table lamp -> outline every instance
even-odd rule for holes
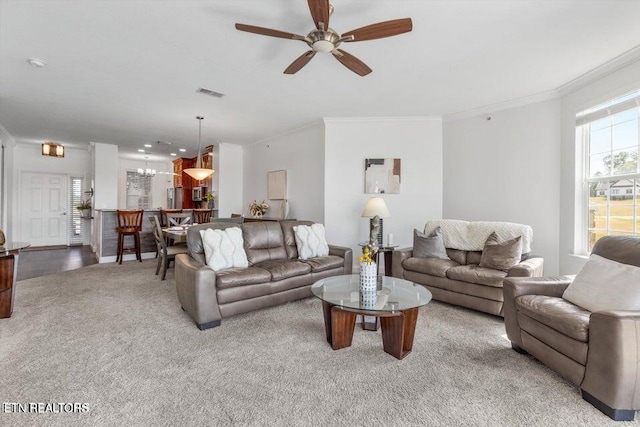
[[[384,199],[380,197],[371,197],[368,201],[361,216],[370,218],[370,231],[369,244],[373,246],[375,242],[375,249],[382,246],[383,226],[383,219],[391,216]]]

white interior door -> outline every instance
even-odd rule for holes
[[[68,199],[68,177],[63,174],[55,174],[28,172],[22,172],[21,208],[21,240],[28,242],[33,246],[67,245],[68,239],[68,217],[67,213]]]

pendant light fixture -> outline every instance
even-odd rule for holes
[[[196,117],[199,122],[199,143],[198,154],[196,162],[195,168],[187,168],[182,171],[186,173],[192,177],[197,180],[203,180],[209,177],[214,173],[214,169],[207,169],[202,167],[201,142],[201,123],[204,118],[200,116]]]

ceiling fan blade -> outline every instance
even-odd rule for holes
[[[332,53],[336,59],[352,71],[357,74],[361,76],[366,76],[373,71],[364,63],[360,60],[354,56],[340,49],[335,49]]]
[[[340,35],[342,39],[353,35],[353,40],[345,40],[345,42],[352,42],[378,39],[393,36],[412,31],[412,22],[411,18],[406,18],[382,22],[359,28]]]
[[[305,37],[300,35],[267,28],[249,25],[237,23],[236,22],[235,27],[238,30],[252,33],[256,34],[263,35],[280,38],[288,39],[301,40],[305,40]]]
[[[321,30],[325,30],[329,28],[330,5],[329,0],[308,0],[308,3],[311,14],[317,29]]]
[[[290,64],[284,72],[284,74],[294,74],[302,68],[315,56],[316,52],[311,49],[303,54]]]

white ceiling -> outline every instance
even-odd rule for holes
[[[189,149],[191,155],[197,148],[197,115],[203,115],[203,145],[220,142],[247,144],[299,127],[322,117],[357,116],[415,116],[450,114],[553,90],[640,44],[640,1],[399,1],[362,1],[334,0],[335,11],[330,26],[340,33],[379,21],[408,17],[413,19],[413,32],[392,38],[345,44],[341,47],[367,63],[375,71],[365,78],[355,75],[328,54],[319,54],[296,75],[285,75],[281,72],[308,48],[303,42],[259,36],[234,30],[236,21],[306,35],[313,27],[306,0],[204,1],[114,1],[0,0],[0,123],[20,142],[60,141],[70,146],[85,146],[90,141],[119,144],[123,153],[134,153],[146,143],[154,144],[151,153],[167,155],[169,146],[160,151],[155,141],[169,141]],[[194,92],[201,86],[227,94],[221,100]],[[35,68],[27,63],[28,56],[47,61],[46,68]]]

